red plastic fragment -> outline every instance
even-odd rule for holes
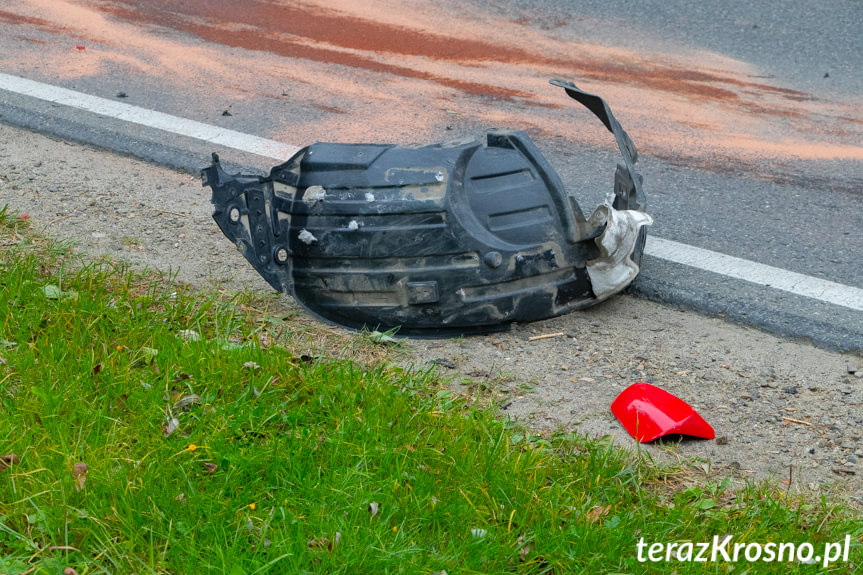
[[[678,434],[708,439],[716,437],[713,428],[686,402],[666,391],[647,383],[638,382],[625,389],[611,404],[611,410],[630,435],[641,443],[649,442],[668,434]]]
[[[86,48],[86,47],[82,45],[78,45],[77,44],[76,49],[81,50],[85,50]]]
[[[18,220],[27,220],[30,216],[28,215],[30,214],[26,212],[17,217]]]

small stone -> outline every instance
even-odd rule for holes
[[[718,436],[715,441],[717,445],[727,445],[728,443],[728,437],[726,436]]]
[[[127,98],[128,96],[126,92],[122,91],[121,91],[116,94],[117,99],[118,98]]]
[[[853,464],[857,462],[857,457],[853,454],[849,454],[846,459],[847,459],[848,462]]]
[[[729,419],[730,422],[734,423],[738,423],[739,421],[739,417],[735,416],[731,416]]]
[[[797,394],[798,390],[796,386],[791,386],[793,387],[787,387],[783,389],[784,392],[790,394]]]
[[[848,374],[856,374],[858,371],[858,367],[855,363],[851,362],[853,363],[847,363],[846,365],[846,369]]]

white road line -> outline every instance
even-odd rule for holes
[[[67,106],[180,135],[189,137],[267,157],[285,160],[294,155],[300,148],[271,140],[179,117],[54,86],[6,74],[0,73],[0,89]]]
[[[649,236],[644,253],[651,256],[757,284],[859,311],[863,311],[863,289],[853,287],[728,255],[669,240]]]
[[[185,136],[258,155],[283,161],[294,155],[300,148],[275,141],[195,121],[14,76],[0,73],[0,89]],[[644,252],[651,256],[798,295],[863,312],[863,290],[833,282],[668,240],[650,236]]]

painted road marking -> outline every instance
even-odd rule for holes
[[[863,289],[845,285],[732,256],[665,239],[655,237],[648,235],[645,254],[662,259],[756,284],[863,312]]]
[[[200,140],[254,154],[283,161],[294,155],[300,148],[275,141],[207,124],[34,81],[11,75],[0,73],[0,89],[54,103]],[[821,279],[649,235],[645,251],[650,256],[794,294],[858,311],[863,311],[863,290],[858,288]]]
[[[90,95],[75,91],[6,74],[0,73],[0,89],[67,106],[180,135],[189,137],[271,158],[286,160],[295,154],[300,148],[271,140],[143,108]]]

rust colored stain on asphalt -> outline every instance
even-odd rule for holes
[[[402,128],[387,128],[387,137],[409,142],[440,119],[440,111],[469,114],[490,126],[511,126],[538,134],[558,135],[570,124],[567,111],[573,104],[543,85],[548,77],[572,78],[589,91],[594,81],[646,150],[677,151],[684,141],[693,154],[714,157],[751,157],[863,158],[858,136],[862,126],[858,106],[764,83],[755,67],[714,53],[681,54],[638,52],[554,37],[525,24],[478,15],[447,19],[446,5],[420,9],[419,0],[197,0],[174,2],[167,0],[30,0],[0,9],[0,20],[38,39],[51,38],[53,50],[43,51],[53,73],[69,78],[97,75],[102,70],[122,65],[177,81],[222,88],[248,97],[282,98],[291,96],[320,110],[312,124],[294,121],[284,138],[311,139],[323,132],[358,141],[381,137],[378,128],[407,113],[411,120]],[[605,145],[607,133],[579,130],[577,137]],[[498,107],[460,94],[517,102],[517,106]],[[74,52],[75,43],[93,44],[94,51]],[[351,120],[361,110],[363,123]]]
[[[199,0],[179,3],[172,0],[150,0],[144,3],[134,0],[115,0],[110,4],[102,4],[104,9],[126,17],[142,17],[155,24],[170,27],[180,27],[194,33],[200,32],[203,27],[220,28],[211,18],[216,16],[219,22],[239,24],[256,28],[258,33],[242,32],[244,48],[270,50],[269,39],[285,34],[343,48],[375,52],[384,52],[449,60],[475,61],[484,59],[511,62],[532,60],[534,55],[519,49],[447,36],[432,32],[384,24],[314,7],[258,0]]]
[[[347,113],[343,110],[332,106],[328,106],[320,104],[313,104],[314,107],[320,110],[328,113],[341,114],[345,114]]]
[[[235,47],[270,52],[284,56],[355,67],[407,77],[428,80],[471,94],[509,100],[516,98],[528,99],[534,96],[525,92],[437,75],[413,68],[383,63],[362,55],[326,47],[328,45],[355,50],[381,52],[463,61],[468,60],[509,58],[526,60],[530,56],[517,50],[503,50],[499,47],[386,25],[300,7],[257,1],[238,3],[227,0],[209,0],[179,4],[166,0],[156,0],[141,5],[129,0],[118,0],[111,4],[97,4],[98,8],[117,17],[178,29],[212,42]],[[231,24],[241,24],[257,28],[254,32],[234,28]],[[219,14],[219,23],[208,20],[206,15]],[[309,45],[308,39],[324,45]],[[494,58],[486,57],[493,52]]]
[[[586,78],[681,95],[691,99],[750,105],[734,89],[749,89],[797,101],[811,100],[811,96],[803,92],[742,80],[725,75],[643,61],[611,61],[583,55],[567,59],[557,58],[510,45],[448,36],[437,32],[382,23],[316,7],[257,0],[238,2],[231,0],[202,0],[179,3],[169,0],[154,0],[144,3],[133,0],[113,0],[94,4],[101,11],[126,20],[142,21],[183,31],[215,43],[326,63],[338,64],[406,77],[427,80],[470,94],[507,100],[520,99],[529,104],[547,107],[557,106],[530,101],[535,95],[521,91],[428,72],[417,68],[381,62],[370,56],[378,53],[466,63],[489,62],[509,64],[547,65]],[[750,110],[773,115],[772,109],[761,107]]]
[[[15,25],[31,26],[39,30],[51,33],[68,33],[72,31],[69,28],[52,21],[41,18],[0,10],[0,22]],[[16,35],[16,37],[31,43],[42,44],[48,44],[48,42],[42,40]],[[95,41],[90,36],[77,34],[74,36],[80,40]]]
[[[40,18],[26,16],[9,12],[4,10],[0,10],[0,22],[17,25],[21,25],[22,24],[35,26],[41,28],[54,30],[58,27],[53,23]]]

